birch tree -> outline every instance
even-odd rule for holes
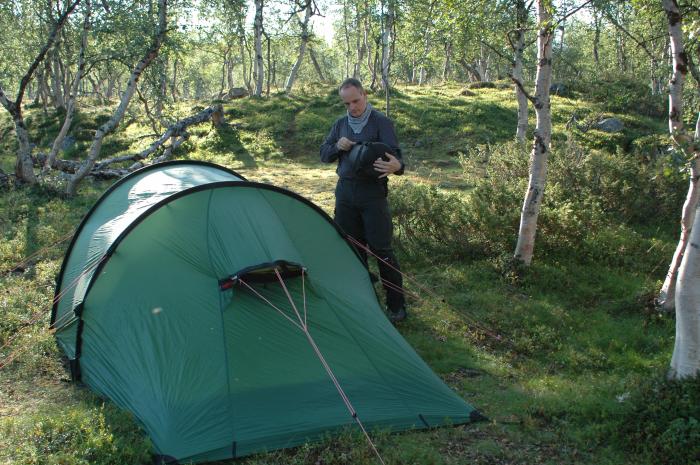
[[[42,172],[47,173],[54,165],[59,150],[65,138],[72,123],[75,112],[79,87],[83,76],[85,73],[85,53],[87,48],[88,34],[90,25],[91,9],[91,1],[87,0],[85,4],[85,9],[83,27],[81,38],[81,44],[79,53],[77,70],[70,91],[68,101],[66,105],[66,112],[63,124],[58,134],[54,140],[53,144],[45,163]]]
[[[525,48],[525,35],[528,18],[528,12],[531,4],[526,6],[525,0],[515,0],[516,28],[513,32],[514,40],[510,36],[510,32],[507,36],[513,52],[512,78],[515,82],[515,86],[516,99],[518,103],[518,114],[516,134],[516,140],[520,143],[524,145],[528,126],[528,101],[524,91],[523,74],[523,56]]]
[[[255,90],[254,95],[258,97],[262,97],[264,74],[264,65],[262,47],[263,25],[263,12],[264,0],[255,0],[255,17],[254,24],[255,46],[254,78],[255,80]]]
[[[690,157],[689,168],[690,176],[689,187],[682,210],[681,219],[681,234],[668,271],[657,302],[666,310],[672,310],[675,305],[676,285],[679,271],[693,227],[699,196],[697,158],[700,154],[699,149],[689,144],[689,137],[685,130],[682,117],[683,113],[683,90],[685,79],[689,66],[688,57],[684,49],[682,25],[682,18],[676,0],[662,0],[662,5],[668,19],[668,29],[670,40],[672,59],[672,74],[669,84],[669,102],[668,125],[670,135],[677,147],[683,151],[695,151]],[[682,310],[677,309],[677,314]]]
[[[382,34],[382,87],[385,93],[385,99],[386,105],[385,110],[387,118],[390,113],[390,85],[389,76],[391,61],[391,53],[393,34],[395,15],[395,4],[393,0],[387,0],[386,4],[382,2],[383,25]],[[386,5],[386,12],[384,15],[384,8]]]
[[[78,183],[90,172],[99,156],[104,137],[114,131],[121,121],[135,92],[139,79],[144,71],[157,57],[167,31],[167,8],[168,0],[158,0],[158,26],[152,43],[141,60],[136,64],[131,73],[125,90],[122,94],[119,105],[109,120],[96,130],[87,158],[68,180],[66,187],[66,194],[72,196],[76,194]]]
[[[292,15],[298,19],[301,30],[299,52],[296,60],[290,71],[288,78],[285,85],[285,92],[290,93],[297,76],[298,71],[301,66],[310,36],[309,31],[309,21],[316,11],[313,0],[295,0],[295,6],[300,9],[293,11]],[[304,14],[304,20],[299,20],[297,15],[302,11]]]
[[[515,80],[516,86],[531,100],[535,109],[537,122],[534,134],[534,139],[531,153],[528,185],[522,209],[517,243],[514,257],[526,265],[530,265],[532,260],[538,219],[545,188],[547,168],[547,161],[550,149],[551,133],[551,122],[550,89],[552,70],[552,44],[554,29],[551,0],[536,0],[538,32],[537,44],[538,50],[537,59],[538,61],[534,96],[529,96],[520,82]]]
[[[20,81],[18,90],[14,100],[6,93],[4,84],[0,81],[0,103],[8,112],[12,118],[18,143],[18,148],[15,166],[15,174],[18,181],[34,184],[38,181],[34,172],[29,135],[24,119],[22,108],[23,99],[28,85],[37,69],[42,62],[53,45],[61,29],[65,24],[69,16],[75,9],[81,0],[74,0],[68,3],[62,13],[56,18],[45,42]]]

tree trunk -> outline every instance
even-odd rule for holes
[[[594,26],[595,30],[594,32],[593,49],[593,53],[595,68],[596,71],[598,71],[600,65],[599,56],[600,36],[601,30],[600,32],[601,21],[600,16],[597,9],[593,7]]]
[[[388,118],[390,115],[390,84],[389,77],[391,61],[391,41],[393,40],[394,10],[394,4],[392,0],[387,0],[387,10],[382,37],[382,87],[385,93],[385,113]]]
[[[674,350],[668,375],[670,379],[679,379],[697,376],[700,371],[700,287],[698,283],[700,279],[700,216],[696,212],[691,234],[689,239],[690,243],[683,257],[678,274],[676,309],[676,330]]]
[[[54,108],[57,110],[65,109],[66,106],[64,96],[62,82],[62,74],[59,51],[55,48],[51,56],[52,72],[51,71],[52,97]]]
[[[270,96],[271,76],[272,65],[271,64],[271,39],[268,34],[264,32],[265,37],[267,46],[267,63],[266,94],[268,98]]]
[[[81,47],[79,53],[77,71],[72,85],[70,90],[69,97],[66,107],[66,115],[62,126],[58,134],[55,139],[43,168],[43,173],[47,173],[54,165],[59,150],[69,130],[73,120],[76,105],[78,90],[83,76],[85,72],[85,53],[87,46],[89,26],[90,26],[91,4],[87,1],[81,38]]]
[[[445,43],[445,59],[443,68],[442,79],[443,83],[447,82],[449,78],[449,72],[451,65],[452,45],[452,41],[448,39]]]
[[[343,26],[345,41],[345,73],[344,78],[349,78],[350,60],[351,55],[350,44],[350,37],[348,23],[348,4],[347,0],[343,0]]]
[[[179,59],[176,57],[173,64],[173,73],[171,89],[171,96],[174,102],[178,102],[178,92],[177,88],[178,84],[177,80],[178,76],[177,72],[178,70]],[[232,65],[231,68],[232,70]]]
[[[254,73],[255,85],[255,90],[254,95],[258,97],[262,96],[264,73],[264,67],[262,49],[263,19],[263,12],[264,0],[255,0],[255,19],[254,23],[255,39],[255,69]]]
[[[290,71],[285,87],[285,93],[290,93],[297,76],[298,71],[301,66],[307,45],[309,39],[308,24],[310,19],[313,14],[312,5],[312,0],[306,0],[304,8],[304,14],[305,12],[304,20],[299,22],[301,29],[301,40],[297,59]]]
[[[159,0],[158,8],[159,18],[159,25],[157,34],[151,46],[144,56],[134,68],[130,76],[126,89],[122,94],[119,105],[110,119],[96,130],[91,147],[88,154],[88,158],[81,165],[74,175],[69,178],[66,188],[67,195],[72,196],[76,194],[78,184],[92,169],[99,155],[104,137],[111,132],[117,127],[124,115],[134,93],[139,79],[144,70],[154,61],[158,54],[167,30],[167,0]]]
[[[537,125],[535,131],[530,163],[530,174],[528,187],[523,204],[518,239],[514,255],[516,260],[520,260],[526,265],[530,265],[533,257],[535,237],[537,228],[537,221],[541,206],[546,182],[547,160],[549,154],[551,134],[551,122],[550,89],[552,69],[552,51],[553,27],[551,13],[548,9],[548,0],[536,0],[539,32],[537,41],[538,51],[538,61],[535,94],[533,98],[537,119]]]
[[[316,55],[315,50],[311,47],[309,47],[310,58],[311,58],[313,64],[317,74],[319,76],[320,82],[326,82],[326,79],[322,71],[322,69]]]
[[[360,12],[359,5],[356,5],[356,45],[357,55],[353,70],[353,78],[357,79],[361,79],[360,68],[363,58],[363,52],[364,50],[362,44],[360,28],[361,17]]]
[[[676,0],[662,0],[663,7],[667,15],[672,57],[672,67],[673,73],[669,83],[669,111],[668,122],[670,135],[676,144],[683,145],[690,139],[684,130],[682,117],[683,111],[683,87],[688,68],[687,56],[684,50],[681,23],[681,17]],[[692,160],[690,184],[682,212],[681,225],[681,236],[657,302],[666,310],[674,309],[675,293],[675,286],[679,267],[687,250],[687,243],[692,232],[693,218],[698,202],[698,174],[696,164],[696,160]]]
[[[525,4],[525,0],[517,0],[516,5],[517,24],[516,35],[516,39],[513,44],[514,50],[513,73],[512,78],[518,82],[515,86],[516,98],[518,105],[518,116],[516,134],[516,139],[521,145],[525,143],[528,124],[528,103],[527,98],[524,92],[523,73],[523,57],[525,45],[525,29],[527,25],[527,20],[528,12]]]

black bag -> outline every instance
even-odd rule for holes
[[[387,152],[395,156],[395,152],[391,147],[384,143],[380,142],[357,142],[352,148],[348,154],[348,160],[352,168],[354,175],[359,178],[377,178],[382,174],[374,169],[373,164],[376,160],[380,158],[385,161],[389,161],[389,159],[385,154]]]

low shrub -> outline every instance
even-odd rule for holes
[[[677,381],[666,380],[660,376],[656,376],[640,386],[628,398],[629,408],[619,419],[618,439],[624,447],[642,457],[653,458],[649,463],[682,465],[683,464],[697,464],[700,459],[700,378]]]

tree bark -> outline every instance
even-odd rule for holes
[[[344,78],[349,78],[350,60],[351,53],[350,46],[350,37],[348,23],[348,0],[343,0],[343,28],[345,40],[345,73]]]
[[[527,25],[527,20],[528,12],[525,4],[525,0],[516,0],[516,15],[517,19],[516,40],[512,43],[514,54],[512,78],[517,81],[515,86],[516,98],[518,105],[518,116],[516,134],[516,139],[521,145],[525,143],[528,124],[528,103],[527,98],[524,92],[523,73],[523,57],[525,45],[525,29]]]
[[[0,82],[0,103],[10,114],[14,122],[16,135],[18,142],[18,149],[15,167],[15,173],[17,180],[31,184],[36,184],[37,178],[33,168],[33,163],[31,159],[31,147],[28,132],[22,115],[22,102],[27,86],[40,63],[44,60],[47,53],[54,43],[58,34],[69,16],[80,2],[82,0],[74,0],[59,17],[56,21],[44,45],[33,61],[25,75],[22,77],[16,98],[14,102],[9,99]]]
[[[676,330],[674,350],[668,375],[670,379],[679,379],[697,376],[700,371],[700,287],[698,283],[700,279],[700,216],[696,212],[689,241],[689,245],[683,256],[678,275],[676,307]]]
[[[85,72],[85,52],[87,47],[88,33],[90,24],[91,8],[90,0],[86,1],[86,7],[81,38],[81,45],[79,53],[77,71],[70,90],[69,97],[66,107],[66,113],[63,124],[58,134],[55,139],[43,168],[43,173],[48,172],[54,165],[59,150],[69,130],[73,120],[76,104],[78,91],[81,80]]]
[[[255,0],[255,19],[254,23],[255,39],[255,69],[254,73],[255,85],[255,90],[254,95],[258,97],[262,96],[264,73],[264,67],[262,49],[263,19],[263,12],[264,0]]]
[[[389,76],[391,61],[391,42],[393,39],[393,31],[395,8],[393,0],[387,0],[387,10],[383,27],[382,36],[382,87],[385,93],[385,113],[388,118],[390,115],[390,85]]]
[[[78,184],[92,169],[99,155],[104,137],[113,131],[121,121],[135,91],[139,79],[144,70],[153,62],[158,55],[161,46],[167,31],[167,4],[168,0],[159,0],[158,8],[159,22],[158,31],[151,46],[144,56],[132,70],[126,89],[122,94],[119,105],[110,119],[96,130],[87,158],[81,165],[74,175],[69,178],[66,188],[66,194],[73,197],[76,193]]]
[[[321,67],[316,55],[314,48],[310,47],[309,48],[309,54],[317,74],[319,76],[320,82],[326,82],[326,79],[324,75]]]
[[[683,100],[682,93],[686,75],[688,71],[688,60],[684,49],[681,25],[681,17],[676,0],[661,0],[668,19],[668,26],[672,57],[673,70],[669,85],[669,107],[668,122],[670,135],[676,144],[682,146],[688,142],[689,138],[684,129],[682,117],[683,111]],[[698,203],[698,175],[695,158],[690,163],[691,172],[689,188],[683,208],[681,220],[681,235],[664,283],[659,295],[658,302],[661,307],[669,311],[674,308],[675,294],[675,288],[679,267],[682,262],[692,230],[695,211]]]
[[[537,119],[530,162],[530,171],[529,182],[522,209],[518,240],[515,251],[514,258],[526,265],[530,265],[533,257],[538,215],[540,211],[546,183],[547,161],[549,154],[551,135],[551,122],[550,89],[552,69],[552,50],[553,28],[552,17],[547,0],[537,0],[536,5],[539,31],[537,40],[538,52],[538,61],[535,94],[532,98],[536,113]]]
[[[449,72],[451,65],[452,47],[453,45],[451,39],[447,39],[445,42],[445,59],[443,69],[442,78],[442,82],[445,83],[449,80]]]
[[[285,85],[285,93],[290,93],[296,78],[299,69],[300,69],[309,39],[308,25],[310,19],[313,14],[312,5],[312,0],[305,0],[305,3],[298,5],[304,9],[304,20],[299,22],[301,29],[301,40],[297,59],[291,69]]]

